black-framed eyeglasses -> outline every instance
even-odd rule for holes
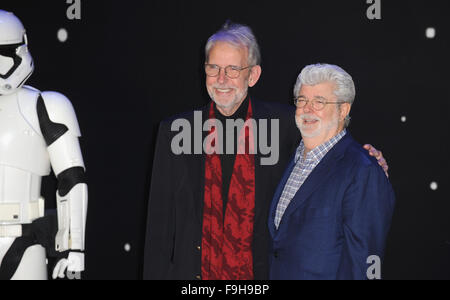
[[[322,97],[318,97],[311,100],[309,100],[306,98],[302,96],[298,97],[294,97],[294,105],[298,108],[304,108],[310,101],[312,105],[312,108],[316,111],[320,111],[324,109],[326,105],[331,104],[339,104],[348,103],[344,101],[338,102],[333,102],[327,101],[327,99]]]
[[[241,71],[254,67],[254,66],[241,67],[229,65],[231,66],[221,67],[215,64],[205,64],[205,72],[207,76],[211,77],[215,77],[219,76],[221,69],[225,69],[225,74],[228,78],[233,79],[235,79],[239,77]]]

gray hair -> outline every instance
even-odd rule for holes
[[[225,42],[239,48],[244,48],[248,49],[248,61],[249,65],[261,65],[261,55],[259,46],[257,41],[250,27],[243,25],[234,23],[227,21],[220,30],[210,37],[206,45],[205,50],[206,60],[209,61],[209,54],[214,45],[218,42]]]
[[[297,98],[303,84],[310,86],[326,82],[331,82],[335,84],[336,88],[334,92],[339,102],[348,102],[351,106],[354,102],[356,93],[355,85],[351,76],[339,66],[327,64],[316,64],[307,66],[303,69],[298,78],[294,88],[294,94]],[[350,124],[350,116],[347,116],[345,120],[345,128]]]

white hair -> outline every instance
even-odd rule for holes
[[[205,49],[206,61],[210,60],[209,59],[209,54],[214,45],[218,42],[225,42],[239,48],[244,48],[248,49],[248,63],[253,66],[261,64],[261,58],[260,49],[257,41],[250,27],[239,24],[237,24],[227,21],[220,30],[210,37],[206,45]]]
[[[297,98],[302,85],[306,85],[311,86],[326,82],[330,82],[334,83],[336,87],[333,93],[336,95],[339,102],[348,102],[351,106],[354,102],[356,93],[355,85],[351,76],[339,66],[327,64],[316,64],[307,66],[303,69],[297,79],[294,89],[294,94]],[[350,120],[350,116],[347,116],[345,122],[345,127],[348,127]]]

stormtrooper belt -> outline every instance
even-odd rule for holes
[[[35,221],[31,224],[20,225],[19,227],[8,229],[2,229],[7,231],[9,230],[11,234],[21,231],[21,235],[16,238],[4,257],[0,267],[0,280],[10,280],[16,272],[27,249],[35,245],[41,245],[47,249],[47,253],[49,257],[55,257],[66,256],[66,253],[57,253],[55,249],[55,238],[57,230],[57,221],[56,216],[46,216]]]
[[[0,266],[0,280],[9,280],[13,277],[17,270],[19,266],[25,252],[28,248],[38,243],[34,236],[32,232],[32,225],[21,225],[20,232],[21,230],[21,236],[16,238],[13,243],[4,257],[2,262]]]

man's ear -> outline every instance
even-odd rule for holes
[[[261,66],[257,65],[250,69],[249,81],[248,82],[249,87],[253,87],[258,82],[262,72],[262,70]]]
[[[341,121],[345,120],[346,117],[350,114],[351,108],[351,104],[349,103],[342,103],[340,109],[340,119]]]

